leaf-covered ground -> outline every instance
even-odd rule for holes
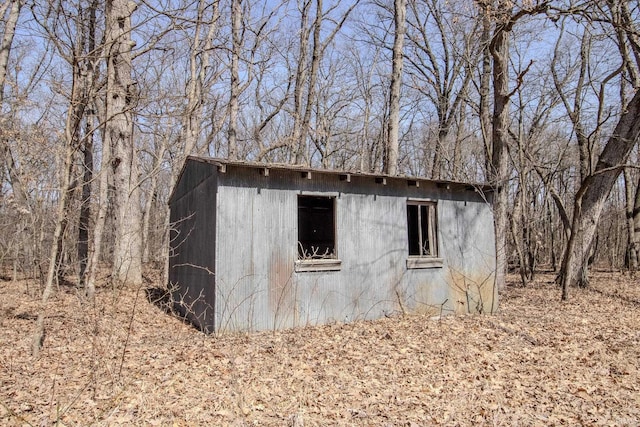
[[[493,316],[450,316],[441,320],[413,315],[379,320],[272,332],[207,337],[148,302],[150,283],[138,289],[100,288],[95,306],[87,307],[71,287],[60,287],[48,312],[47,334],[42,356],[36,361],[28,355],[37,307],[33,283],[0,281],[0,425],[133,425],[391,425],[640,425],[640,281],[619,274],[597,273],[589,290],[572,289],[570,302],[561,302],[551,276],[542,276],[528,288],[511,286],[502,294],[500,314]]]

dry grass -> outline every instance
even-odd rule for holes
[[[559,302],[559,291],[547,275],[528,288],[509,287],[503,294],[500,315],[449,317],[439,320],[416,316],[274,332],[207,337],[149,303],[144,289],[100,289],[95,307],[86,307],[73,288],[60,288],[51,305],[44,352],[37,362],[29,357],[30,336],[34,326],[35,297],[27,295],[25,283],[0,282],[0,425],[178,425],[564,425],[640,425],[640,287],[638,281],[613,273],[597,273],[590,291],[573,290],[570,302]]]

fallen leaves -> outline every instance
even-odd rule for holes
[[[436,319],[413,315],[378,320],[261,333],[206,336],[145,301],[143,289],[99,289],[96,307],[85,307],[72,289],[61,289],[55,298],[42,357],[35,362],[28,355],[35,297],[28,297],[25,285],[0,282],[0,325],[0,424],[79,425],[300,425],[536,425],[543,424],[638,425],[640,418],[640,304],[640,287],[635,280],[606,272],[594,277],[592,290],[573,290],[569,303],[559,301],[559,291],[546,277],[526,288],[510,287],[502,295],[500,313],[494,316],[453,316]]]

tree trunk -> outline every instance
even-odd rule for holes
[[[596,232],[599,219],[606,200],[611,190],[640,135],[640,90],[633,97],[622,114],[616,127],[604,148],[593,173],[584,180],[575,198],[572,225],[572,232],[565,251],[561,273],[562,277],[562,300],[568,299],[568,286],[580,285],[582,269],[586,265]]]
[[[461,157],[462,137],[463,132],[464,128],[463,123],[465,122],[466,114],[466,104],[462,104],[458,113],[459,115],[459,125],[457,126],[456,133],[453,158],[453,164],[451,176],[451,180],[458,181],[463,180],[460,172],[463,168]]]
[[[232,43],[231,60],[231,75],[230,90],[229,113],[228,144],[228,157],[232,160],[237,160],[238,156],[237,151],[237,121],[239,108],[238,104],[239,88],[239,62],[241,51],[241,35],[242,11],[241,0],[231,0]]]
[[[70,167],[72,160],[74,149],[69,145],[67,145],[63,159],[63,164],[61,169],[63,173],[57,209],[55,227],[50,250],[49,263],[45,285],[40,302],[36,324],[36,330],[33,337],[32,344],[32,354],[35,358],[39,357],[40,351],[44,342],[45,330],[45,321],[48,301],[53,291],[54,282],[57,276],[57,271],[58,265],[57,261],[60,251],[60,242],[66,221],[67,202],[69,198],[70,182]]]
[[[187,88],[187,107],[184,115],[182,129],[182,138],[184,145],[182,156],[176,164],[181,168],[185,157],[194,153],[200,133],[204,100],[203,95],[207,69],[209,65],[209,61],[213,38],[216,31],[220,16],[219,5],[219,0],[213,1],[211,16],[204,38],[204,42],[201,42],[201,34],[205,21],[205,10],[207,6],[207,0],[199,0],[198,5],[198,14],[194,39],[191,45],[189,60],[189,76]],[[180,169],[172,172],[172,188]]]
[[[435,180],[441,179],[443,166],[443,160],[442,151],[443,151],[448,133],[448,129],[444,130],[441,126],[438,132],[438,137],[436,141],[436,145],[434,149],[434,153],[431,178]]]
[[[94,132],[93,125],[96,113],[90,108],[84,111],[85,129],[84,139],[81,145],[83,158],[82,166],[81,203],[78,230],[78,240],[79,284],[81,288],[86,286],[86,276],[90,253],[89,242],[90,236],[89,232],[90,226],[92,184],[94,176],[94,167],[93,150]],[[89,23],[86,34],[87,42],[87,55],[85,79],[85,108],[95,104],[93,87],[95,75],[94,65],[96,44],[95,40],[96,24],[97,1],[93,0],[89,7]]]
[[[81,82],[79,67],[73,63],[73,76],[70,101],[67,111],[67,116],[65,126],[65,145],[60,169],[62,173],[59,186],[59,195],[53,237],[51,241],[49,260],[45,284],[40,302],[36,324],[36,329],[32,342],[32,355],[37,358],[44,342],[45,322],[48,301],[53,291],[53,287],[59,271],[59,258],[61,254],[63,236],[68,220],[67,212],[69,197],[72,185],[71,179],[73,164],[73,157],[76,150],[80,117],[83,106]]]
[[[311,56],[312,56],[309,74],[309,78],[307,90],[307,96],[302,119],[300,125],[300,138],[295,161],[296,164],[301,164],[304,160],[308,165],[311,159],[307,159],[305,154],[306,146],[306,141],[309,134],[309,129],[312,111],[315,100],[316,86],[322,49],[320,37],[322,22],[323,4],[322,0],[316,0],[316,15],[313,26],[313,43]]]
[[[80,128],[87,104],[89,84],[87,80],[87,76],[78,60],[83,54],[81,46],[73,46],[74,50],[66,59],[72,68],[72,83],[64,130],[64,144],[59,169],[61,173],[58,189],[59,193],[55,221],[55,226],[50,248],[47,273],[36,322],[36,330],[33,337],[32,346],[32,353],[34,357],[38,357],[44,341],[46,312],[49,299],[53,292],[54,283],[59,273],[59,263],[62,253],[63,237],[68,221],[68,208],[71,190],[73,186],[71,179],[73,168],[73,158],[80,144]],[[86,36],[84,32],[79,35],[80,40],[84,41]]]
[[[625,194],[625,205],[627,228],[627,248],[625,256],[625,264],[626,266],[632,274],[636,272],[638,268],[637,237],[636,238],[634,215],[635,201],[640,193],[637,188],[635,193],[636,197],[634,197],[633,180],[631,176],[631,172],[627,167],[624,170]]]
[[[114,175],[115,241],[113,272],[113,277],[117,282],[142,283],[142,262],[140,189],[138,183],[138,160],[133,138],[133,111],[137,94],[136,84],[132,79],[132,60],[131,51],[135,43],[131,38],[131,16],[136,7],[134,3],[127,0],[107,0],[106,7],[105,43],[107,51],[107,75],[105,141],[110,145],[112,152],[111,166]]]
[[[556,243],[555,238],[555,232],[553,224],[554,220],[551,211],[551,207],[550,202],[548,199],[546,202],[546,209],[547,213],[546,218],[546,225],[548,229],[548,233],[550,249],[549,254],[551,265],[553,272],[557,271]]]
[[[28,204],[28,199],[26,190],[23,186],[18,172],[15,167],[15,163],[4,130],[4,119],[0,124],[0,151],[4,160],[2,167],[6,166],[13,193],[14,200],[17,206],[21,208],[15,230],[17,235],[23,234],[27,221],[25,213],[30,211]],[[8,63],[13,42],[17,23],[22,6],[22,0],[12,0],[4,5],[10,11],[5,21],[0,48],[0,107],[4,112],[4,92],[6,81]],[[17,274],[19,254],[19,245],[16,243],[14,255],[12,281],[17,280]],[[20,243],[26,247],[26,243]]]
[[[489,181],[494,187],[494,199],[493,197],[496,246],[496,282],[498,290],[504,288],[507,262],[506,246],[507,242],[508,206],[508,190],[507,186],[508,174],[508,165],[509,159],[508,154],[509,100],[508,74],[509,58],[509,41],[510,31],[498,24],[495,31],[490,46],[490,50],[493,60],[493,73],[494,105],[492,131],[492,148],[491,167],[489,173]]]
[[[49,299],[53,292],[54,283],[57,276],[58,266],[58,258],[60,254],[60,244],[66,223],[70,184],[71,167],[74,150],[70,144],[67,144],[61,169],[63,173],[56,215],[55,227],[50,249],[49,262],[45,285],[41,298],[36,323],[36,329],[32,341],[32,357],[38,358],[43,345],[45,333],[45,321]]]
[[[79,283],[82,288],[86,283],[86,272],[89,255],[89,227],[91,208],[90,210],[91,188],[93,177],[93,139],[88,119],[87,121],[87,134],[82,149],[83,160],[82,165],[83,172],[82,176],[81,201],[78,231],[78,247],[77,247],[79,267]]]
[[[0,47],[0,106],[4,100],[4,88],[6,80],[8,62],[13,41],[15,34],[15,30],[22,6],[23,0],[10,0],[11,7],[7,19],[5,23],[2,41]]]
[[[88,257],[87,270],[87,276],[85,284],[85,292],[88,299],[93,302],[95,294],[95,289],[102,250],[102,242],[108,209],[109,201],[110,170],[111,148],[109,141],[103,137],[102,154],[98,186],[99,190],[97,205],[98,209],[96,213],[96,217],[94,226],[92,243]]]
[[[632,212],[633,240],[633,245],[636,258],[636,269],[640,267],[640,178],[639,178],[636,185],[635,194]]]
[[[301,9],[298,60],[295,77],[294,94],[294,122],[291,137],[291,154],[293,158],[289,159],[298,164],[300,157],[300,150],[304,143],[302,140],[301,130],[302,126],[303,110],[304,84],[306,80],[307,70],[307,56],[309,44],[309,29],[307,26],[307,20],[311,3],[311,0],[304,0],[303,5]]]
[[[492,144],[492,130],[490,89],[491,79],[491,53],[489,47],[491,40],[491,21],[487,7],[482,7],[482,23],[481,46],[483,46],[482,63],[480,78],[479,97],[479,110],[480,128],[482,132],[482,136],[485,158],[485,165],[486,180],[489,181],[491,174]]]
[[[521,279],[521,283],[523,287],[527,285],[528,281],[527,278],[527,274],[525,252],[525,234],[518,231],[519,229],[518,225],[521,226],[520,230],[524,229],[524,224],[518,224],[518,219],[522,220],[524,216],[522,202],[524,198],[522,195],[522,188],[520,188],[517,193],[512,211],[511,220],[511,233],[515,250],[517,254],[519,262],[519,270]]]
[[[152,212],[154,212],[154,205],[157,201],[158,187],[158,178],[162,163],[164,162],[164,157],[169,143],[167,135],[162,135],[160,146],[156,148],[156,152],[154,154],[154,162],[152,168],[148,193],[143,214],[142,234],[143,248],[143,263],[147,263],[150,261],[151,247],[150,241]]]
[[[402,79],[403,61],[403,46],[406,29],[406,0],[394,0],[394,20],[395,28],[392,61],[392,70],[390,87],[389,104],[388,140],[385,159],[384,172],[389,175],[398,175],[399,141],[400,101]]]

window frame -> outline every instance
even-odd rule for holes
[[[329,271],[340,270],[341,266],[341,261],[338,257],[337,212],[337,194],[329,193],[305,193],[297,194],[296,205],[297,230],[296,251],[295,272]],[[329,254],[325,256],[320,256],[307,258],[301,257],[300,250],[303,244],[300,239],[300,201],[302,198],[317,199],[327,199],[332,201],[332,220],[333,224],[332,237],[332,241],[333,251]]]
[[[443,259],[440,255],[440,251],[438,233],[439,229],[438,224],[438,204],[436,200],[428,199],[407,199],[406,205],[407,233],[407,257],[406,264],[408,269],[433,268],[442,267],[443,263]],[[417,236],[411,236],[411,227],[409,216],[409,210],[411,206],[417,206],[416,226]],[[427,229],[426,234],[428,241],[429,253],[423,253],[424,249],[423,239],[425,234],[423,231],[422,211],[422,207],[426,208],[428,218],[426,222]],[[419,254],[411,254],[411,241],[417,237]]]

